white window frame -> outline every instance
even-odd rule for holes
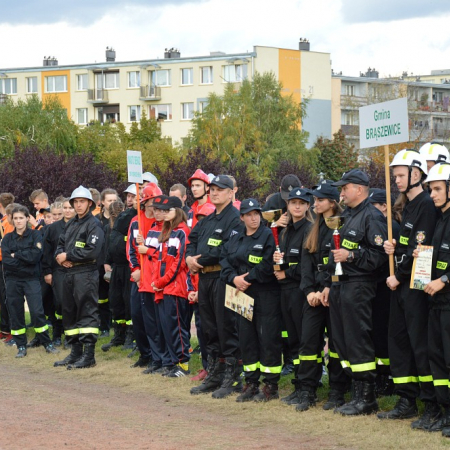
[[[165,122],[174,120],[173,119],[172,106],[172,104],[155,104],[149,106],[149,117],[158,120],[164,120]],[[159,119],[159,114],[164,112],[164,113],[167,113],[167,117],[171,117],[170,118],[164,119]],[[154,109],[154,114],[152,114],[152,109]]]
[[[100,73],[96,73],[95,76],[95,80],[96,84],[95,88],[98,89],[112,90],[121,88],[120,87],[120,73],[118,72],[104,72],[102,77]],[[112,87],[106,87],[107,76],[111,76],[112,74],[114,77],[114,86]],[[98,81],[100,80],[102,81],[99,85]]]
[[[141,118],[141,105],[132,105],[128,107],[128,121],[131,122],[139,122]],[[136,116],[134,121],[132,118],[132,109],[135,108],[136,108],[135,113]]]
[[[86,125],[88,122],[88,108],[79,108],[75,111],[77,111],[77,123],[81,125]],[[80,114],[84,115],[83,116],[83,120],[81,122],[80,119]]]
[[[202,114],[203,114],[205,108],[208,106],[209,102],[210,101],[204,100],[203,101],[199,101],[198,105],[199,107],[199,113]]]
[[[213,66],[205,66],[200,68],[200,77],[201,83],[199,84],[213,84]],[[205,78],[204,75],[204,70],[207,70],[207,75]]]
[[[128,88],[132,89],[133,88],[138,88],[141,86],[141,82],[140,71],[129,71],[131,72],[127,72],[127,78]]]
[[[346,95],[349,96],[354,96],[355,94],[355,86],[353,85],[347,85],[345,86],[346,90]]]
[[[193,85],[193,68],[182,68],[181,71],[181,85],[185,86],[188,85]]]
[[[26,80],[26,91],[28,94],[37,93],[38,91],[38,80],[37,82],[38,77],[36,76],[32,77],[27,77]],[[33,90],[33,84],[34,84],[32,80],[35,80],[35,90]],[[30,82],[31,84],[31,91],[30,88]]]
[[[185,102],[181,103],[182,116],[182,120],[192,120],[194,116],[194,103],[192,102]]]
[[[52,93],[67,92],[67,75],[58,75],[54,76],[49,76],[45,77],[45,92],[48,93]],[[56,79],[58,78],[62,78],[63,80],[63,89],[61,90],[57,90],[56,87]],[[50,86],[51,89],[49,90],[49,85],[50,81],[52,86]]]
[[[241,82],[248,78],[248,64],[231,64],[223,66],[223,82],[227,83],[230,82]]]
[[[77,91],[84,91],[88,90],[88,75],[87,73],[85,74],[77,74]],[[85,82],[82,81],[85,80]]]
[[[149,85],[154,86],[164,87],[168,87],[171,86],[171,69],[162,69],[160,70],[153,70],[149,71]],[[160,84],[158,83],[162,80],[157,79],[164,73],[165,73],[165,80],[166,84]],[[161,75],[156,75],[159,73]]]
[[[12,95],[16,95],[17,93],[17,78],[1,78],[0,81],[0,94]],[[8,84],[8,88],[7,90],[7,86]]]

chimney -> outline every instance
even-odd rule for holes
[[[310,43],[308,39],[304,38],[300,38],[299,45],[299,50],[302,51],[310,51]]]
[[[115,50],[111,47],[112,48],[106,47],[106,61],[109,62],[114,62],[116,58],[116,54]]]
[[[375,68],[371,68],[369,67],[367,71],[364,73],[360,72],[360,77],[375,78],[379,78],[379,73]]]
[[[43,66],[58,66],[58,60],[54,57],[47,56],[49,57],[44,56],[43,61]]]
[[[167,59],[175,59],[180,58],[181,55],[180,50],[172,47],[173,48],[167,49],[166,47],[164,54],[164,58]]]

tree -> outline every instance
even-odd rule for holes
[[[342,130],[337,131],[339,132],[333,134],[333,138],[332,140],[321,137],[319,137],[314,145],[314,147],[320,151],[320,157],[317,164],[317,170],[323,173],[325,178],[328,179],[336,180],[340,179],[343,173],[358,166],[358,153],[354,146],[348,143]]]

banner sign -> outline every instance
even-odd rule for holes
[[[142,156],[140,151],[127,150],[127,157],[128,179],[128,183],[137,183],[142,184],[143,182],[142,176],[143,172],[142,167]]]

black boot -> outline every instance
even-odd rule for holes
[[[76,342],[72,344],[71,349],[71,353],[62,360],[54,362],[54,367],[64,366],[75,363],[78,360],[82,357],[83,350],[83,346],[80,342]]]
[[[260,393],[254,396],[253,399],[256,402],[265,402],[279,398],[278,387],[278,385],[276,384],[269,383],[265,383],[264,387],[260,390]]]
[[[292,393],[285,397],[281,398],[281,401],[284,403],[288,405],[295,405],[299,403],[300,401],[299,396],[300,394],[300,390],[298,386],[295,386],[295,390]]]
[[[123,345],[121,349],[124,350],[130,350],[134,348],[134,334],[132,325],[127,325],[126,327],[125,336],[125,340]]]
[[[392,378],[388,375],[383,374],[379,374],[377,375],[376,384],[376,391],[377,397],[390,396],[392,396],[394,391],[394,384]]]
[[[109,351],[112,347],[115,347],[123,345],[125,341],[125,334],[126,330],[124,326],[121,324],[114,324],[114,337],[108,343],[101,345],[101,349],[105,352]]]
[[[241,381],[242,366],[238,364],[237,358],[227,357],[225,360],[225,374],[220,388],[213,392],[212,397],[216,399],[221,399],[226,397],[233,393],[242,391],[242,379]]]
[[[25,346],[19,346],[18,348],[18,352],[15,357],[18,358],[22,358],[26,356],[27,354],[27,350]]]
[[[352,410],[354,406],[359,400],[359,398],[361,394],[361,390],[362,386],[360,381],[353,380],[352,385],[352,398],[349,402],[345,403],[341,406],[336,408],[333,413],[341,413],[347,409],[351,409]]]
[[[248,382],[250,383],[246,383],[243,389],[241,394],[236,398],[236,402],[245,402],[253,400],[254,396],[258,394],[259,394],[259,382]]]
[[[95,358],[95,344],[85,344],[83,354],[81,358],[74,363],[67,366],[68,371],[72,369],[89,368],[95,366],[96,363]]]
[[[328,399],[323,406],[323,410],[330,410],[341,407],[345,404],[344,393],[337,390],[331,390],[329,391]]]
[[[423,415],[417,420],[411,423],[411,429],[419,429],[428,430],[440,419],[442,414],[440,405],[435,402],[425,402],[425,407]]]
[[[26,347],[29,348],[36,348],[40,346],[41,344],[39,339],[36,335],[29,343],[27,343]]]
[[[299,402],[296,406],[296,411],[307,411],[311,406],[315,406],[316,404],[315,398],[316,398],[315,392],[310,391],[306,390],[301,390],[298,397],[299,398]]]
[[[366,415],[374,413],[379,410],[378,404],[376,400],[375,389],[375,383],[371,382],[363,381],[359,381],[360,385],[360,394],[359,399],[353,406],[343,410],[340,414],[349,416],[360,415]]]
[[[225,370],[225,363],[218,358],[214,358],[208,355],[208,361],[207,370],[208,374],[199,386],[193,387],[190,391],[191,394],[194,395],[213,392],[220,387],[222,382]]]
[[[404,397],[400,397],[395,406],[391,411],[384,411],[377,414],[378,419],[408,419],[417,416],[418,412],[416,401],[417,400]]]
[[[137,368],[137,367],[141,368],[146,367],[150,364],[152,363],[152,362],[151,358],[147,358],[140,356],[138,360],[133,364],[129,367],[133,368]]]
[[[430,426],[430,428],[426,431],[432,432],[443,431],[444,429],[448,429],[450,426],[450,406],[449,408],[448,406],[444,408],[444,412],[439,420]]]

